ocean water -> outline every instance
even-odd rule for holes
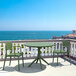
[[[52,39],[53,36],[60,36],[65,35],[73,32],[71,31],[0,31],[0,41],[3,40],[20,40],[33,39]]]

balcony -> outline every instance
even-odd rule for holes
[[[25,66],[23,68],[22,65],[22,61],[20,61],[20,70],[19,72],[17,67],[18,67],[17,63],[18,64],[17,60],[12,61],[11,66],[9,66],[9,61],[6,62],[6,66],[4,72],[2,69],[3,65],[3,61],[0,61],[0,76],[22,76],[20,75],[25,76],[71,76],[71,75],[75,76],[76,74],[76,66],[72,64],[71,66],[68,61],[63,62],[65,61],[61,58],[59,58],[59,66],[56,66],[56,60],[55,58],[55,63],[52,63],[52,58],[45,58],[45,60],[51,65],[48,65],[43,62],[42,61],[43,66],[43,70],[40,69],[40,65],[38,62],[37,64],[35,63],[30,67],[28,69],[28,65],[33,61],[33,59],[29,59],[24,61],[25,62]]]
[[[48,47],[43,48],[42,46],[41,53],[41,54],[50,65],[45,64],[42,60],[43,68],[45,69],[41,70],[40,68],[40,64],[38,62],[37,64],[35,63],[30,67],[28,69],[28,66],[34,59],[37,55],[38,51],[37,53],[37,48],[33,48],[33,47],[31,48],[24,46],[24,43],[31,42],[48,42],[54,44],[56,44],[56,50],[60,49],[64,49],[62,47],[62,40],[64,39],[53,39],[51,40],[30,40],[16,41],[12,41],[14,47],[14,45],[21,47],[21,51],[23,52],[23,54],[25,61],[24,60],[25,65],[23,69],[22,65],[22,61],[20,59],[20,70],[19,72],[17,67],[18,67],[17,63],[18,64],[17,58],[15,57],[12,58],[11,66],[8,66],[9,64],[8,65],[9,61],[9,56],[6,63],[6,66],[4,72],[2,69],[3,65],[3,61],[5,57],[6,50],[5,49],[5,43],[8,41],[1,41],[0,44],[0,75],[3,75],[1,76],[5,75],[9,76],[11,75],[18,76],[16,75],[21,76],[21,75],[25,76],[23,75],[28,76],[42,76],[40,75],[44,76],[42,75],[47,76],[45,75],[51,76],[49,75],[54,76],[71,76],[71,75],[75,76],[76,64],[76,40],[69,39],[70,43],[70,47],[69,48],[70,54],[72,61],[71,60],[72,64],[71,66],[69,62],[68,56],[66,56],[66,60],[64,63],[63,56],[62,54],[58,55],[60,56],[59,61],[59,66],[56,66],[56,60],[57,60],[55,57],[55,63],[52,63],[52,57],[54,49],[54,47],[51,48],[51,47],[46,48]],[[19,50],[20,52],[20,49],[17,47],[15,47],[12,51],[13,54],[15,50],[16,54]],[[67,50],[66,46],[65,48],[65,52]],[[8,49],[8,53],[9,55],[9,51]],[[55,55],[56,57],[56,54]]]
[[[53,40],[28,40],[16,41],[12,41],[13,46],[17,46],[21,47],[21,49],[22,53],[23,51],[24,55],[25,58],[30,58],[38,56],[37,55],[37,48],[31,48],[24,46],[24,43],[33,42],[48,42],[54,44],[56,44],[56,50],[64,49],[62,47],[62,40],[64,39],[58,39],[60,40],[56,39],[51,39]],[[69,52],[70,50],[70,56],[74,57],[75,59],[76,55],[76,40],[69,39],[70,43]],[[44,48],[42,48],[41,51],[41,55],[45,57],[48,56],[52,56],[52,55],[54,48],[53,46],[52,48],[50,47],[47,48],[47,47]],[[5,43],[8,41],[0,41],[0,60],[3,60],[5,56],[6,51],[5,48]],[[16,52],[17,54],[17,52],[21,50],[19,48],[18,47],[14,47],[12,51],[12,53]],[[65,48],[65,52],[67,50],[66,46]],[[9,55],[9,50],[7,52]]]

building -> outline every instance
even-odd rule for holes
[[[72,34],[68,34],[60,37],[54,36],[53,35],[53,39],[76,39],[76,32],[75,34],[76,30],[75,31],[74,29]]]

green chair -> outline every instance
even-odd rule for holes
[[[12,46],[12,42],[7,42],[5,48],[6,48],[6,52],[4,62],[3,69],[4,71],[5,64],[7,57],[11,57],[10,58],[9,66],[11,63],[11,58],[14,57],[18,57],[18,70],[20,70],[19,57],[22,56],[22,63],[24,68],[24,63],[23,52],[21,52],[21,49],[19,46]],[[16,53],[15,54],[15,49],[13,54],[12,52],[12,49],[15,47],[18,47],[20,50],[20,52]],[[11,50],[10,51],[9,55],[7,54],[7,50]]]
[[[63,42],[62,40],[62,50],[56,50],[56,47],[54,47],[53,56],[53,63],[54,61],[54,55],[56,52],[57,56],[57,66],[58,64],[58,56],[59,54],[63,54],[64,56],[64,62],[65,60],[65,54],[69,55],[70,65],[71,63],[70,52],[69,53],[70,42],[68,40],[64,40]],[[64,50],[65,46],[67,49],[67,51]]]

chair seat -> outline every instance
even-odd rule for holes
[[[54,51],[54,53],[68,53],[66,51],[62,50],[58,50]]]
[[[17,56],[18,57],[22,56],[22,53],[11,53],[8,55],[7,56],[11,57],[9,56],[13,57],[11,56]]]

